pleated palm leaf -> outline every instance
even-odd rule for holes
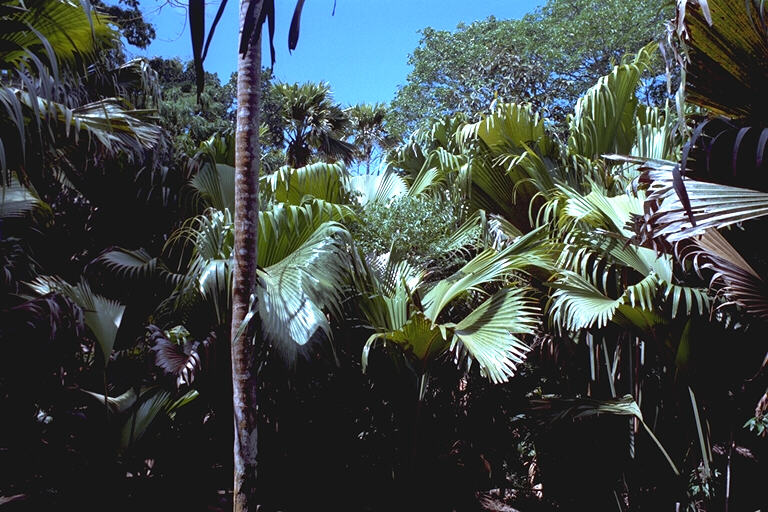
[[[405,180],[390,167],[384,173],[378,174],[363,174],[349,177],[348,183],[348,191],[357,203],[363,206],[369,203],[379,202],[386,204],[399,197],[406,195],[410,189]]]
[[[0,21],[0,39],[5,42],[0,59],[4,68],[17,68],[32,56],[45,60],[50,59],[48,63],[55,72],[60,64],[67,66],[86,65],[88,60],[92,60],[97,52],[102,46],[118,39],[119,35],[104,16],[98,14],[88,2],[77,4],[59,0],[36,0],[21,2],[14,0],[6,0],[1,4]]]
[[[559,156],[559,148],[545,127],[545,120],[533,111],[531,105],[501,104],[494,108],[491,114],[476,123],[464,126],[459,134],[464,144],[472,148],[469,170],[471,185],[470,200],[474,207],[502,217],[521,231],[526,232],[532,228],[529,213],[534,198],[539,192],[551,189],[554,185],[552,177],[556,162]]]
[[[194,175],[189,183],[199,200],[205,205],[222,211],[226,209],[234,213],[235,167],[235,144],[233,131],[225,131],[214,135],[201,143],[198,151],[190,161],[191,169]],[[267,187],[260,187],[260,209],[266,209],[274,196]],[[265,137],[268,132],[268,127],[263,123],[260,127],[260,137]],[[268,177],[261,177],[264,182],[268,181]]]
[[[52,212],[49,206],[39,198],[33,187],[22,185],[14,175],[10,175],[10,179],[4,186],[0,188],[0,222],[5,218],[13,218],[22,217],[28,214],[38,211],[43,211],[52,215]]]
[[[319,200],[313,200],[302,205],[279,204],[268,210],[259,212],[259,268],[258,307],[265,336],[290,360],[295,356],[297,347],[306,345],[319,330],[331,337],[329,320],[324,312],[339,312],[342,291],[350,277],[353,261],[347,246],[352,242],[347,231],[340,222],[349,212],[343,207]],[[165,304],[164,309],[180,308],[182,319],[189,304],[201,299],[212,306],[218,324],[225,325],[230,311],[233,230],[232,217],[228,211],[211,210],[191,220],[177,233],[172,241],[183,241],[192,245],[192,256],[180,288]]]
[[[112,48],[119,39],[107,20],[91,9],[87,0],[78,5],[60,0],[38,0],[30,3],[6,2],[0,16],[0,40],[4,49],[0,53],[0,66],[4,71],[0,85],[0,102],[5,107],[0,114],[3,135],[0,139],[0,171],[16,171],[21,181],[27,181],[27,173],[39,174],[44,167],[39,160],[45,158],[51,147],[57,147],[56,159],[66,158],[66,147],[78,145],[83,138],[94,144],[98,152],[113,154],[118,151],[139,152],[155,145],[160,137],[160,130],[152,124],[153,112],[129,109],[119,98],[87,98],[84,87],[88,79],[88,66],[97,60],[99,51]],[[28,157],[35,157],[35,162],[25,162]],[[11,152],[6,149],[12,147],[21,149]],[[119,92],[116,85],[111,91]]]
[[[265,195],[273,202],[299,205],[309,199],[318,199],[337,204],[348,204],[351,200],[349,193],[349,173],[342,162],[338,162],[333,164],[318,162],[300,168],[282,167],[277,171],[262,177],[261,182],[265,187],[266,191]]]
[[[613,165],[603,158],[606,154],[656,150],[665,154],[674,149],[671,133],[671,116],[663,116],[658,110],[638,105],[636,94],[642,72],[654,57],[652,44],[627,57],[607,75],[603,77],[579,99],[574,114],[569,119],[568,143],[562,146],[546,128],[547,122],[534,112],[530,105],[506,104],[497,105],[490,114],[476,123],[464,126],[457,135],[469,151],[470,157],[468,165],[472,185],[471,198],[474,207],[499,216],[518,230],[525,232],[541,222],[541,215],[545,220],[559,217],[558,184],[587,195],[594,183],[616,195],[627,183],[627,179],[615,178]]]
[[[94,293],[86,281],[82,281],[76,285],[72,285],[55,276],[40,276],[31,283],[31,290],[42,296],[51,293],[59,294],[69,299],[82,309],[84,313],[85,324],[90,330],[103,358],[104,366],[108,365],[122,320],[125,306],[116,301]]]
[[[467,164],[469,155],[457,134],[466,122],[465,116],[460,114],[436,120],[413,132],[407,141],[391,152],[385,163],[399,171],[409,187],[408,195],[415,196],[430,191],[435,188],[445,188],[455,183],[463,182],[462,187],[467,190]]]
[[[748,254],[741,255],[717,230],[764,217],[768,212],[768,187],[764,176],[768,166],[768,129],[765,121],[768,115],[768,102],[763,91],[768,83],[768,75],[763,64],[768,56],[768,30],[765,23],[766,5],[758,1],[735,2],[713,0],[706,2],[680,4],[675,24],[683,49],[680,56],[685,65],[683,86],[688,101],[709,111],[711,115],[696,126],[684,148],[679,162],[651,160],[643,164],[643,180],[650,183],[646,214],[640,234],[643,239],[657,245],[682,244],[697,256],[692,260],[698,270],[711,269],[714,284],[719,284],[727,303],[739,304],[749,314],[768,319],[768,295],[763,277],[746,261],[754,258]]]
[[[363,297],[361,308],[372,328],[377,331],[367,341],[363,354],[363,367],[367,365],[370,349],[380,343],[399,347],[420,378],[420,398],[424,395],[430,365],[446,353],[453,352],[456,361],[477,362],[483,375],[494,383],[505,382],[514,375],[517,365],[523,361],[529,349],[522,337],[535,333],[540,323],[538,305],[526,286],[513,278],[514,274],[533,267],[550,268],[551,262],[548,245],[543,241],[541,232],[533,232],[500,251],[489,249],[480,253],[453,275],[428,286],[423,280],[423,274],[398,261],[390,261],[376,269],[369,266],[370,294]],[[472,310],[457,322],[443,321],[443,314],[459,301],[470,298],[474,300]],[[497,290],[483,301],[488,286]]]
[[[557,188],[562,195],[564,207],[561,213],[562,251],[557,265],[559,270],[552,284],[554,289],[549,306],[550,320],[556,327],[571,331],[604,327],[611,322],[643,329],[648,325],[661,322],[664,317],[674,318],[679,315],[704,314],[709,310],[711,301],[705,289],[685,286],[675,277],[672,255],[657,255],[654,250],[633,243],[634,234],[629,220],[643,212],[644,193],[640,192],[636,195],[629,193],[611,197],[595,186],[587,196],[561,185]]]
[[[118,427],[115,431],[118,446],[121,450],[125,450],[141,439],[156,418],[162,414],[172,417],[178,409],[192,402],[199,396],[197,390],[190,390],[180,395],[157,386],[140,388],[137,392],[133,387],[115,398],[98,393],[84,390],[82,391],[102,404],[106,402],[108,411]]]

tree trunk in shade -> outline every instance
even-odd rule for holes
[[[234,416],[234,482],[233,511],[238,512],[252,512],[256,510],[257,438],[256,398],[257,392],[257,348],[252,333],[260,336],[260,326],[256,315],[255,322],[239,340],[235,340],[235,335],[248,311],[250,295],[255,292],[256,284],[259,197],[258,192],[258,172],[260,163],[259,128],[261,47],[260,29],[253,32],[247,53],[238,56],[235,174],[234,261],[232,306],[231,348]],[[246,17],[248,0],[240,0],[240,22],[241,32]],[[262,8],[264,2],[259,2],[254,18],[258,19],[258,10]]]

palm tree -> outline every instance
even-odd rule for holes
[[[714,0],[705,2],[680,4],[675,22],[681,41],[680,60],[684,67],[684,80],[678,94],[694,105],[706,109],[707,116],[691,131],[679,159],[640,161],[644,181],[649,184],[649,193],[645,203],[646,211],[638,230],[641,240],[692,264],[696,272],[709,278],[711,287],[718,290],[718,313],[727,318],[734,317],[739,323],[761,325],[768,317],[768,290],[762,245],[764,225],[756,221],[768,213],[768,196],[765,177],[766,161],[768,103],[764,92],[768,79],[764,63],[768,57],[768,30],[765,23],[766,5],[756,1],[736,2]],[[758,399],[752,422],[764,422],[768,407],[768,390]],[[725,489],[725,511],[730,505],[730,478]],[[746,236],[738,234],[743,230],[724,229],[735,225],[742,225]],[[702,456],[709,476],[706,450],[702,449]],[[732,447],[728,456],[728,474],[731,470]],[[732,439],[736,428],[729,424]]]
[[[286,124],[287,154],[288,164],[293,167],[302,167],[309,163],[314,156],[327,161],[341,160],[345,163],[350,163],[354,156],[354,147],[345,141],[349,127],[349,119],[339,105],[333,102],[329,84],[308,82],[303,84],[276,84],[275,90],[283,106],[282,114]]]
[[[361,309],[375,332],[367,341],[363,355],[363,369],[367,364],[369,350],[378,343],[391,344],[400,348],[419,379],[419,401],[424,398],[431,364],[447,351],[453,351],[457,362],[476,360],[479,365],[481,373],[494,383],[506,382],[513,376],[517,365],[523,361],[528,349],[521,336],[533,334],[539,325],[539,311],[526,286],[513,278],[513,273],[532,268],[548,269],[551,265],[550,249],[539,231],[520,238],[502,250],[489,248],[477,255],[453,275],[434,283],[426,282],[424,271],[413,267],[389,253],[369,260],[367,278],[369,284],[361,299]],[[467,299],[469,294],[473,306],[464,318],[456,322],[445,322],[441,314],[451,308],[459,298]],[[495,283],[497,290],[485,300],[486,293],[480,291]]]
[[[394,142],[387,129],[386,123],[387,109],[385,105],[381,103],[373,104],[360,104],[350,107],[346,112],[351,122],[352,141],[357,150],[356,160],[366,164],[366,173],[370,175],[370,168],[375,149],[384,150],[392,147]]]
[[[768,319],[768,301],[764,274],[755,270],[755,253],[741,254],[731,243],[723,228],[763,217],[767,214],[768,196],[764,177],[768,131],[765,126],[768,109],[762,85],[768,83],[768,75],[759,63],[768,58],[767,30],[763,20],[767,9],[762,3],[751,1],[736,4],[721,0],[679,11],[677,23],[685,29],[683,43],[687,52],[685,90],[688,101],[709,111],[711,115],[696,126],[685,146],[679,162],[664,160],[643,161],[644,180],[651,184],[646,206],[650,214],[644,219],[643,240],[666,246],[683,244],[688,247],[687,255],[696,257],[694,261],[700,269],[710,268],[714,276],[711,284],[718,287],[728,300],[742,308],[750,316]],[[762,248],[746,247],[751,252]]]
[[[160,136],[160,129],[152,123],[152,111],[130,109],[126,100],[120,97],[126,90],[119,85],[126,80],[146,84],[147,76],[138,60],[100,76],[88,67],[100,61],[100,53],[113,49],[118,34],[104,17],[90,8],[88,2],[78,5],[59,0],[37,0],[33,2],[15,2],[5,5],[0,16],[0,41],[5,50],[0,51],[0,99],[6,107],[0,115],[0,170],[8,181],[10,173],[14,173],[25,183],[31,179],[42,194],[49,187],[52,167],[63,167],[60,162],[67,159],[69,149],[81,147],[84,142],[96,144],[93,156],[112,155],[120,151],[137,154],[155,146]],[[99,90],[109,89],[114,97],[95,96],[88,89],[95,87]],[[100,78],[107,78],[110,87],[98,86]],[[20,150],[8,152],[13,146]]]

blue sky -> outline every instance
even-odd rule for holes
[[[287,48],[287,33],[296,0],[276,0],[276,30],[275,37],[276,57],[275,76],[282,82],[327,81],[331,84],[336,100],[345,105],[363,102],[388,102],[393,98],[398,86],[404,84],[410,68],[407,63],[408,56],[418,44],[420,29],[429,26],[438,29],[453,30],[459,22],[469,23],[493,15],[500,19],[518,18],[544,2],[536,0],[337,0],[335,16],[331,16],[334,0],[310,0],[306,2],[302,18],[301,35],[297,50],[290,55]],[[141,7],[147,19],[155,25],[158,37],[146,51],[129,46],[128,55],[179,57],[183,60],[191,60],[192,53],[185,9],[162,0],[141,0]],[[225,82],[236,67],[238,0],[229,0],[225,13],[217,28],[205,65],[208,71],[216,72]],[[209,27],[219,2],[210,2],[205,6]],[[269,52],[265,45],[263,61],[269,65]]]

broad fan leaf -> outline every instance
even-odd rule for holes
[[[122,425],[119,444],[121,449],[126,449],[142,438],[153,422],[159,414],[173,415],[174,411],[197,398],[197,391],[192,390],[177,398],[169,391],[156,387],[141,390],[138,406],[131,409],[131,413]]]
[[[351,242],[348,232],[338,221],[350,214],[348,207],[313,199],[302,206],[281,203],[269,210],[259,212],[258,264],[259,268],[258,305],[265,334],[290,361],[295,356],[297,346],[305,345],[319,329],[331,337],[330,326],[326,314],[340,311],[341,291],[350,277],[354,264],[347,247]],[[225,323],[230,310],[233,236],[233,222],[229,211],[209,210],[206,214],[196,217],[174,236],[174,240],[192,242],[193,253],[186,275],[176,294],[175,303],[182,307],[191,296],[201,297],[211,304],[220,323]]]
[[[168,335],[152,324],[147,327],[149,334],[149,339],[153,344],[152,349],[155,353],[155,363],[168,374],[175,378],[176,387],[191,386],[195,381],[212,363],[212,352],[215,346],[215,334],[211,333],[207,338],[201,341],[190,342],[185,335],[175,341],[168,338]]]
[[[568,145],[568,149],[571,154],[593,159],[607,153],[627,154],[633,146],[635,139],[635,113],[638,101],[635,93],[643,70],[650,64],[656,43],[652,43],[640,50],[632,61],[627,60],[613,69],[611,73],[599,79],[598,83],[589,89],[577,102],[573,116],[570,121]]]
[[[517,239],[514,243],[502,250],[487,249],[471,260],[453,275],[440,281],[425,294],[423,299],[424,311],[427,317],[435,321],[443,309],[453,300],[460,295],[469,291],[477,291],[480,284],[504,281],[514,271],[520,271],[526,268],[538,267],[546,270],[552,268],[551,247],[542,239],[543,231],[539,229]]]
[[[58,293],[67,297],[81,307],[84,313],[86,326],[91,330],[103,356],[104,366],[108,364],[126,306],[107,298],[92,292],[89,285],[83,281],[74,286],[59,278],[48,276],[42,276],[35,279],[30,285],[35,292],[41,295],[45,295],[52,292]]]
[[[189,183],[206,205],[221,211],[226,210],[234,213],[235,170],[233,166],[221,163],[212,163],[206,162],[200,167],[198,171]]]
[[[561,326],[570,331],[594,327],[600,328],[606,326],[614,317],[620,305],[624,303],[623,296],[616,299],[607,296],[589,280],[578,273],[566,270],[561,270],[556,281],[551,284],[555,291],[552,296],[549,311],[549,316],[552,323]]]
[[[738,223],[762,217],[768,214],[768,193],[754,190],[692,180],[686,180],[685,185],[692,215],[696,225],[693,225],[683,202],[675,189],[671,163],[648,163],[644,178],[651,182],[650,192],[647,200],[652,206],[652,214],[646,221],[643,230],[651,233],[655,237],[663,237],[671,243],[699,235],[712,228],[717,229]]]
[[[526,296],[526,290],[518,288],[504,288],[487,300],[454,326],[453,341],[459,360],[464,354],[478,363],[481,373],[494,383],[506,382],[514,375],[517,365],[522,363],[530,348],[519,336],[534,334],[540,325],[539,308],[533,299]]]
[[[494,382],[506,382],[514,373],[515,368],[529,349],[520,337],[532,333],[539,324],[538,308],[523,287],[508,287],[513,272],[533,267],[550,268],[549,249],[538,231],[522,237],[504,250],[488,249],[475,257],[455,274],[432,285],[425,294],[421,282],[409,278],[412,274],[408,268],[400,268],[390,259],[386,266],[393,270],[387,283],[380,284],[381,271],[372,275],[372,288],[365,292],[372,294],[361,301],[361,309],[376,333],[369,338],[363,353],[364,364],[367,364],[370,348],[378,342],[391,343],[400,347],[423,377],[435,359],[454,348],[457,360],[477,360],[484,375]],[[472,310],[458,323],[443,323],[437,320],[441,313],[460,296],[478,296],[486,293],[483,288],[495,285],[498,291]]]
[[[390,169],[387,169],[383,174],[364,174],[355,176],[351,176],[348,180],[348,191],[356,200],[362,206],[374,202],[378,202],[386,204],[401,196],[406,194],[408,190],[408,186],[403,178]]]
[[[301,205],[308,198],[320,199],[330,203],[341,204],[349,203],[349,174],[343,164],[314,163],[297,169],[284,166],[274,173],[261,178],[262,183],[268,187],[271,197],[275,202],[296,205]]]
[[[352,261],[345,247],[352,241],[343,225],[333,222],[324,222],[299,246],[292,250],[279,261],[264,268],[259,274],[263,284],[258,290],[260,294],[258,303],[264,332],[290,360],[297,346],[305,346],[319,329],[329,338],[333,337],[325,311],[329,311],[338,317],[342,299],[342,291],[349,280]]]
[[[435,325],[420,312],[416,312],[398,329],[391,331],[373,334],[367,341],[363,350],[363,368],[367,366],[370,349],[378,342],[385,343],[392,343],[400,347],[406,356],[413,359],[417,364],[418,372],[423,373],[431,362],[449,349],[449,344],[443,331],[440,327]]]

